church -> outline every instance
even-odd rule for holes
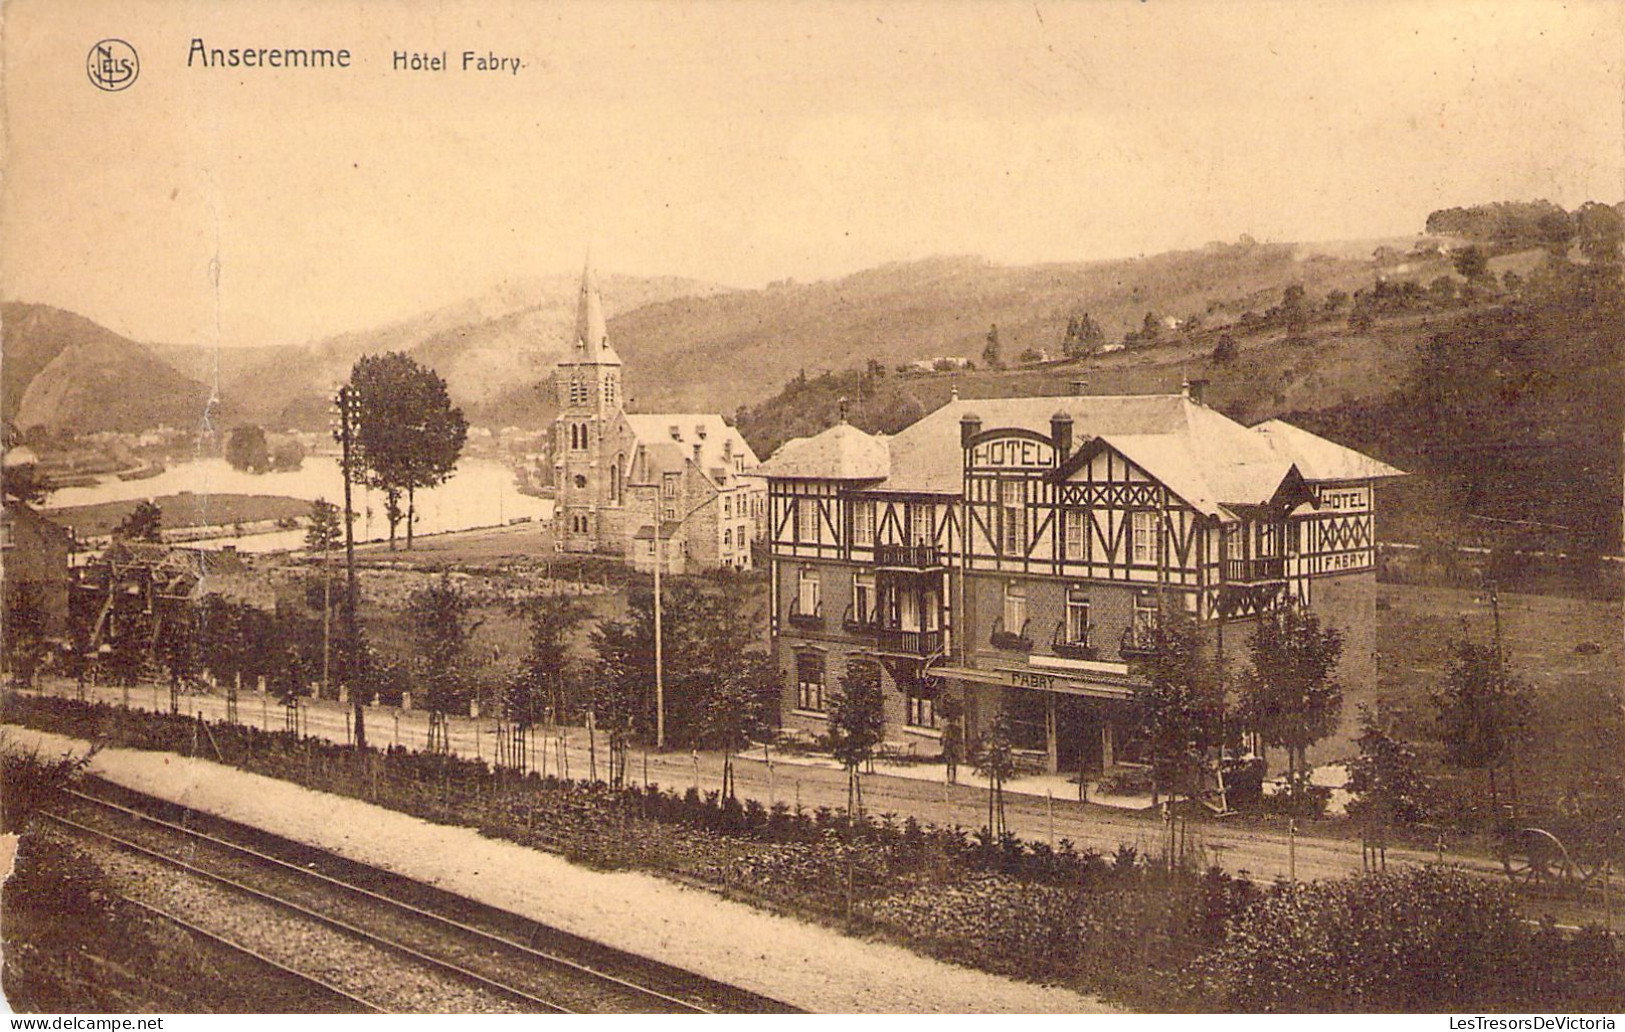
[[[590,261],[583,271],[571,357],[557,366],[553,383],[559,411],[553,427],[552,447],[559,547],[566,552],[620,555],[636,568],[651,573],[658,559],[663,573],[681,573],[710,568],[749,569],[752,542],[761,537],[765,523],[766,483],[745,473],[759,461],[739,432],[714,413],[628,413],[625,406],[623,363],[609,342],[601,297]]]

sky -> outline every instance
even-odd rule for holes
[[[476,295],[503,281],[578,270],[589,248],[600,271],[684,276],[742,287],[834,277],[883,262],[972,253],[1003,263],[1077,261],[1145,254],[1249,234],[1260,240],[1364,239],[1416,233],[1431,209],[1496,200],[1546,198],[1564,205],[1625,198],[1625,3],[1024,2],[837,3],[742,0],[727,3],[137,2],[11,0],[4,5],[5,178],[0,194],[0,297],[65,306],[140,341],[233,346],[298,342],[377,325]],[[205,68],[187,61],[192,38],[210,47],[348,47],[350,69]],[[141,58],[139,77],[118,93],[93,87],[84,64],[93,43],[109,36],[129,41]],[[446,53],[445,72],[393,70],[394,51]],[[519,71],[462,71],[462,51],[519,59]]]

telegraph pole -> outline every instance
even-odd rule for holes
[[[357,579],[354,560],[352,491],[353,418],[357,400],[351,387],[347,385],[339,388],[338,397],[340,413],[342,457],[341,463],[344,481],[344,523],[347,587],[345,610],[347,659],[347,677],[354,713],[355,740],[359,751],[366,746],[364,692],[357,680],[360,669],[356,615],[357,595]]]

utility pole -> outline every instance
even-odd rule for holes
[[[655,508],[652,519],[654,536],[654,584],[653,588],[654,638],[654,649],[656,684],[656,750],[663,752],[665,747],[665,719],[663,669],[663,630],[661,581],[662,551],[661,541],[662,529],[659,489],[658,484],[656,488]]]
[[[352,388],[347,385],[340,388],[338,394],[341,427],[342,469],[344,481],[344,521],[347,586],[345,611],[348,667],[347,676],[354,713],[355,740],[359,751],[366,747],[364,692],[356,681],[360,668],[356,615],[357,595],[357,580],[354,559],[352,493],[353,467],[353,423],[358,400]]]

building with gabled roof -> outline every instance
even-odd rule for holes
[[[1054,770],[1098,773],[1136,750],[1130,700],[1154,627],[1170,606],[1193,615],[1221,654],[1239,663],[1252,624],[1290,600],[1308,606],[1346,635],[1341,675],[1350,684],[1375,678],[1374,486],[1401,471],[1276,419],[1249,429],[1202,404],[1200,384],[1179,394],[954,400],[894,436],[872,436],[843,423],[812,437],[790,441],[754,471],[769,482],[768,523],[774,599],[772,635],[785,686],[782,709],[786,726],[822,734],[832,692],[852,664],[875,664],[885,690],[888,739],[928,750],[943,730],[938,702],[950,696],[962,702],[966,733],[974,740],[999,712],[1011,716],[1020,744]]]
[[[664,572],[681,572],[694,568],[749,568],[752,543],[761,537],[765,513],[765,481],[745,473],[759,461],[738,431],[715,413],[628,413],[625,409],[622,361],[609,342],[601,297],[590,261],[583,272],[572,355],[554,373],[554,389],[560,410],[553,427],[554,480],[557,486],[555,522],[564,551],[624,556],[639,569],[652,570],[658,552]]]

